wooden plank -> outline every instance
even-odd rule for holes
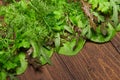
[[[112,41],[112,45],[109,41],[109,43],[101,44],[96,44],[91,42],[87,42],[83,49],[78,55],[74,56],[66,56],[62,55],[54,54],[52,58],[53,65],[46,65],[42,67],[42,71],[39,73],[31,68],[28,69],[23,75],[19,77],[20,79],[21,80],[119,80],[120,78],[120,56],[117,49],[113,47],[113,45],[117,46],[115,45],[119,46],[120,34],[118,34]]]
[[[60,55],[60,56],[64,63],[64,66],[65,64],[71,74],[74,78],[73,80],[92,80],[91,75],[90,77],[88,70],[87,72],[87,67],[84,62],[83,59],[83,58],[80,54],[82,53],[77,54],[79,55],[68,57],[70,56],[66,56]]]
[[[82,51],[77,55],[72,57],[60,56],[64,63],[68,69],[70,73],[71,73],[74,78],[74,80],[81,80],[79,79],[84,80],[119,80],[120,78],[120,61],[119,63],[120,59],[120,56],[116,50],[111,43],[99,44],[100,45],[92,43],[87,43]],[[119,38],[118,41],[120,40]],[[55,76],[54,73],[53,75]],[[64,80],[64,78],[62,79]]]
[[[119,63],[120,59],[120,56],[116,50],[110,42],[109,43],[101,44],[96,44],[89,42],[85,45],[84,49],[77,55],[72,57],[69,57],[60,55],[61,59],[64,63],[65,66],[67,67],[73,78],[73,80],[119,80],[120,78],[120,61]],[[120,38],[117,38],[117,42],[118,40],[119,42]],[[54,71],[54,69],[53,69],[50,71]],[[118,45],[118,44],[119,43],[115,44]],[[59,56],[57,55],[56,55],[57,57]],[[50,66],[46,67],[49,68],[49,67]],[[60,71],[58,70],[57,70],[58,72]],[[61,79],[64,80],[64,79],[65,78]],[[120,36],[119,34],[118,37]],[[54,73],[53,75],[55,76]],[[61,65],[63,65],[62,63]],[[51,69],[50,67],[49,71],[50,69]],[[56,76],[58,76],[57,74]]]
[[[115,38],[113,38],[111,42],[118,52],[120,53],[120,32],[116,34],[118,35],[115,36]]]
[[[52,57],[52,58],[53,65],[49,66],[51,65],[48,65],[44,67],[47,68],[51,75],[53,79],[54,80],[74,80],[74,78],[71,74],[66,66],[65,64],[64,66],[64,63],[60,57],[56,54]],[[46,74],[46,76],[47,76],[47,75]]]
[[[37,71],[32,68],[32,66],[29,66],[25,73],[19,76],[18,75],[19,80],[53,80],[48,70],[46,69],[48,68],[44,68],[40,67],[40,70],[42,71]]]
[[[0,5],[2,5],[2,1],[0,0]]]
[[[87,66],[89,66],[88,70],[90,74],[93,79],[94,80],[119,80],[120,78],[120,76],[118,75],[120,72],[120,64],[118,60],[115,56],[112,56],[116,53],[117,53],[114,49],[110,43],[105,44],[101,44],[97,45],[92,43],[88,43],[85,47],[85,49],[83,50],[81,55],[85,58],[85,63],[86,61]],[[108,51],[108,46],[110,46],[109,50]],[[119,57],[120,59],[120,56]]]

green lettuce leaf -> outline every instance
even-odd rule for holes
[[[72,41],[64,43],[62,47],[60,47],[60,49],[58,53],[59,54],[67,55],[71,56],[72,55],[76,55],[83,47],[85,43],[85,40],[82,38],[81,37],[77,43],[76,40],[77,39],[73,39]]]
[[[18,57],[20,61],[20,68],[19,66],[16,70],[16,74],[19,75],[23,73],[24,73],[28,66],[28,62],[27,64],[25,53],[20,53]]]

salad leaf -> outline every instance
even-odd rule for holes
[[[97,32],[99,33],[96,34],[92,33],[92,35],[90,39],[92,41],[96,42],[101,43],[109,41],[115,36],[116,32],[116,31],[109,22],[108,24],[107,27],[108,25],[107,31],[107,35],[105,36],[100,32],[100,28],[98,26]]]
[[[18,57],[20,60],[21,67],[20,65],[20,67],[16,69],[16,74],[18,75],[23,73],[23,71],[24,73],[27,68],[28,64],[26,60],[25,59],[25,54],[24,53],[20,53]]]
[[[77,43],[75,39],[72,40],[72,41],[64,43],[63,46],[64,47],[61,47],[58,53],[61,54],[68,55],[72,56],[70,55],[76,55],[83,47],[85,43],[85,40],[81,38],[80,38],[78,42]]]
[[[50,50],[43,48],[43,50],[48,57],[50,58],[51,57],[53,53],[53,49]],[[42,65],[47,64],[45,63],[50,63],[51,64],[50,60],[47,60],[47,58],[45,59],[44,57],[40,57],[40,61]]]
[[[7,75],[5,71],[1,71],[0,74],[0,79],[2,80],[6,80]]]

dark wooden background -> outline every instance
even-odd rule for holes
[[[82,50],[78,55],[69,57],[70,56],[66,56],[55,54],[53,55],[52,59],[53,65],[46,65],[41,68],[41,72],[37,71],[36,71],[31,67],[28,68],[25,73],[20,76],[19,77],[20,80],[120,80],[120,33],[118,33],[110,42],[103,44],[96,44],[91,42],[87,42],[87,43]]]

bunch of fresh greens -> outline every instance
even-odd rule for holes
[[[59,54],[70,55],[76,55],[83,47],[87,39],[94,42],[101,43],[109,41],[113,38],[117,31],[120,31],[120,4],[119,0],[85,0],[87,1],[82,0],[75,2],[69,0],[69,2],[65,0],[22,0],[18,1],[12,0],[6,0],[7,4],[8,5],[4,5],[0,6],[0,72],[0,79],[2,80],[6,80],[6,77],[10,77],[13,80],[15,79],[13,75],[19,75],[23,73],[26,69],[28,65],[29,64],[36,68],[47,63],[51,64],[50,58],[54,52]]]

